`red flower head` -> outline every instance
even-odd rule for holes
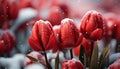
[[[31,36],[29,37],[29,41],[28,39],[30,45],[33,50],[38,51],[43,51],[52,49],[54,45],[54,36],[52,27],[50,23],[51,22],[40,20],[36,22],[33,27]]]
[[[61,22],[60,33],[62,45],[65,47],[63,48],[67,48],[79,46],[77,45],[80,44],[81,40],[82,42],[82,37],[83,37],[81,33],[80,34],[76,26],[75,25],[74,21],[72,19],[66,18],[67,19],[63,19]]]
[[[80,34],[76,26],[75,25],[73,20],[68,18],[65,18],[67,19],[63,19],[61,22],[61,25],[56,28],[54,28],[54,33],[56,37],[58,44],[59,48],[64,49],[68,48],[72,48],[78,46],[82,40],[82,36],[83,38],[82,34]]]
[[[82,19],[81,24],[80,30],[83,34],[85,38],[96,41],[96,40],[100,40],[102,38],[103,32],[103,20],[101,14],[96,11],[91,10],[93,11],[88,11],[84,16]]]
[[[37,52],[32,52],[29,54],[27,55],[30,56],[38,60],[39,61],[44,63],[45,61],[44,57],[39,53]],[[35,62],[26,57],[25,56],[24,66],[27,66],[35,63]]]
[[[61,8],[57,6],[53,6],[50,10],[50,11],[48,19],[52,24],[52,25],[56,25],[60,24],[61,20],[64,18],[65,18],[64,12],[63,12]]]
[[[15,44],[15,40],[14,37],[10,31],[1,31],[0,29],[0,54],[2,54],[9,53],[13,48]]]
[[[109,39],[113,38],[117,40],[120,40],[120,20],[118,20],[116,16],[118,15],[112,14],[107,14],[105,17],[105,31],[104,38],[109,40]]]
[[[62,69],[84,69],[84,67],[82,63],[81,62],[74,59],[70,60],[64,60],[62,63]]]
[[[69,14],[69,6],[65,3],[57,1],[53,1],[52,4],[52,6],[57,6],[63,11],[65,16],[68,16]]]

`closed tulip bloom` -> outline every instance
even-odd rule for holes
[[[62,69],[84,69],[84,68],[83,64],[79,61],[74,59],[70,60],[64,60],[62,63]]]
[[[85,38],[96,41],[96,40],[100,40],[102,38],[103,32],[103,21],[102,16],[99,12],[92,10],[90,11],[88,11],[84,16],[82,19],[80,28],[80,32],[82,32],[82,34],[83,34]],[[92,36],[95,35],[94,37]]]
[[[15,44],[15,39],[11,32],[6,30],[7,31],[4,31],[0,30],[0,54],[5,54],[10,52],[13,48]]]
[[[109,39],[114,38],[112,39],[120,40],[120,20],[116,18],[118,17],[115,17],[118,15],[112,14],[107,14],[105,17],[105,31],[104,38]]]
[[[40,20],[36,22],[33,27],[31,36],[30,36],[28,40],[31,48],[36,51],[43,51],[52,49],[53,45],[54,47],[54,41],[53,43],[54,39],[54,36],[52,27],[50,23],[51,22]]]
[[[82,40],[82,36],[83,37],[81,33],[79,33],[79,31],[75,25],[73,20],[68,18],[66,18],[61,21],[60,34],[60,40],[64,49],[67,48],[72,48],[78,46]]]
[[[59,25],[62,19],[66,18],[65,17],[64,13],[61,8],[57,6],[53,6],[50,10],[50,11],[48,19],[51,23],[53,25]]]

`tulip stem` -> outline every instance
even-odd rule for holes
[[[46,55],[45,49],[42,42],[41,43],[40,41],[43,52],[45,58],[46,64],[48,69],[52,69],[52,68],[48,61],[47,54]]]
[[[44,54],[46,62],[48,69],[52,69],[52,68],[49,63],[48,61],[46,52],[44,52]]]
[[[73,54],[72,49],[70,49],[70,53],[71,59],[73,58]]]

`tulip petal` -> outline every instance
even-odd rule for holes
[[[95,41],[98,40],[100,40],[101,39],[103,34],[101,33],[103,33],[102,30],[103,29],[97,29],[95,30],[91,33],[90,38]]]
[[[97,26],[96,21],[96,15],[95,14],[91,14],[91,15],[86,26],[86,32],[89,34],[91,34],[92,31],[96,29],[96,24]]]
[[[29,37],[28,41],[30,45],[31,48],[36,51],[43,51],[41,45],[40,45],[38,40],[36,40],[31,37]]]
[[[76,43],[75,42],[75,46],[77,46],[82,42],[83,36],[80,32],[79,37]]]

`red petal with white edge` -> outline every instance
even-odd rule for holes
[[[36,51],[43,51],[41,45],[40,46],[39,41],[34,39],[30,36],[28,39],[28,41],[30,45],[31,48]]]
[[[97,29],[93,31],[90,36],[90,39],[95,40],[93,41],[100,40],[101,39],[103,34],[101,33],[103,33],[102,29]]]
[[[80,30],[83,34],[84,33],[87,32],[85,30],[87,22],[88,24],[88,20],[90,16],[90,14],[88,13],[85,15],[84,16],[81,21]]]

